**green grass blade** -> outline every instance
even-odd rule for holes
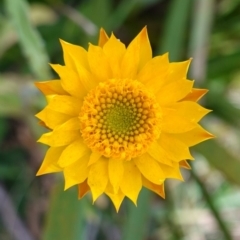
[[[190,57],[193,57],[193,63],[192,61],[191,71],[193,75],[198,81],[202,81],[205,79],[208,53],[208,46],[210,35],[212,29],[212,25],[214,13],[215,1],[213,0],[203,0],[199,1],[195,1],[194,12],[192,19],[192,25],[190,33],[189,52]]]
[[[166,20],[164,32],[162,38],[160,37],[158,46],[157,51],[158,53],[162,54],[166,52],[169,52],[169,56],[171,61],[175,61],[180,59],[184,45],[184,41],[186,36],[187,22],[189,16],[192,0],[173,0],[170,5],[170,9]]]
[[[201,190],[205,200],[210,208],[212,213],[215,218],[217,223],[225,238],[225,240],[232,240],[231,234],[230,233],[223,220],[222,219],[221,215],[220,215],[218,210],[215,205],[211,196],[208,192],[204,184],[201,180],[197,175],[195,172],[194,167],[191,172],[194,179],[197,183]]]
[[[138,4],[138,0],[123,0],[122,2],[121,0],[118,6],[111,16],[109,17],[108,22],[106,25],[106,29],[107,31],[111,31],[120,27],[127,18],[137,4]]]
[[[23,52],[28,61],[29,66],[34,74],[38,79],[47,79],[51,77],[50,70],[48,64],[49,60],[44,44],[41,37],[35,28],[31,24],[29,17],[29,7],[27,1],[23,0],[13,1],[5,0],[5,5],[9,18],[13,24],[19,38],[19,42],[21,46]]]
[[[63,191],[63,185],[59,183],[52,192],[52,197],[49,211],[47,216],[45,230],[43,236],[43,240],[51,240],[55,239],[62,240],[82,240],[86,239],[86,219],[85,211],[86,199],[78,200],[76,188],[65,191]]]
[[[146,224],[150,215],[150,210],[149,212],[150,207],[149,202],[151,194],[151,192],[145,189],[143,189],[140,194],[138,201],[138,207],[134,206],[132,202],[128,202],[128,210],[129,210],[127,218],[124,225],[123,232],[123,238],[121,239],[128,240],[142,240],[146,234],[148,227]]]
[[[237,159],[233,156],[221,145],[215,140],[210,140],[205,143],[205,142],[198,145],[193,148],[198,151],[200,153],[207,159],[210,164],[222,172],[227,178],[227,179],[236,184],[240,185],[240,179],[239,175],[240,171],[240,163],[238,159]]]

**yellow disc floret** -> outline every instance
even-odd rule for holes
[[[112,80],[102,83],[101,83],[86,96],[80,113],[81,131],[83,138],[88,146],[88,147],[106,157],[130,159],[138,156],[144,153],[152,142],[159,137],[161,129],[161,113],[160,108],[153,95],[144,88],[144,85],[137,81],[127,79],[125,80]]]

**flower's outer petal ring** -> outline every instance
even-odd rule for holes
[[[177,102],[178,101],[182,99],[188,94],[191,92],[194,81],[186,80],[178,80],[176,81],[171,83],[161,88],[156,96],[157,96],[157,101],[158,101],[160,105],[166,105]]]
[[[71,44],[60,39],[60,42],[63,50],[64,58],[64,62],[67,67],[71,69],[75,69],[76,72],[76,66],[74,61],[76,58],[80,64],[85,68],[88,70],[89,70],[89,68],[87,56],[87,51],[83,48],[82,47],[77,45]],[[72,56],[76,56],[74,60]]]
[[[210,133],[208,132],[199,125],[196,125],[198,126],[191,130],[190,131],[179,134],[175,134],[171,136],[174,137],[179,140],[185,144],[190,147],[195,145],[201,142],[205,141],[209,139],[214,138],[214,136]]]
[[[80,129],[80,125],[78,121],[78,118],[72,118],[60,126],[59,126],[51,132],[43,134],[38,141],[39,142],[46,144],[53,147],[56,147],[68,145],[74,141],[75,140],[81,137],[79,127]]]
[[[204,96],[208,91],[207,89],[201,89],[193,88],[191,93],[190,93],[181,100],[184,101],[192,101],[196,102]]]
[[[147,62],[151,60],[152,56],[152,52],[148,37],[146,26],[133,40],[129,45],[125,54],[123,58],[121,66],[122,78],[126,78],[135,79],[137,72],[141,70]]]
[[[197,126],[197,123],[191,121],[187,118],[181,115],[179,115],[175,109],[166,108],[162,108],[162,114],[163,112],[162,121],[162,132],[173,133],[180,133],[189,131]]]
[[[108,168],[109,180],[113,188],[115,195],[118,192],[120,183],[123,177],[124,172],[123,161],[120,159],[115,159],[109,158],[108,161]]]
[[[112,78],[112,71],[110,66],[108,60],[107,56],[105,55],[102,48],[98,46],[95,46],[91,44],[89,44],[88,55],[88,59],[91,71],[95,77],[96,78],[101,82],[102,81],[106,81]]]
[[[73,164],[73,163],[77,161],[84,156],[85,156],[88,151],[88,149],[86,145],[84,143],[82,138],[79,138],[67,146],[60,157],[58,161],[59,166],[63,168]],[[87,162],[88,164],[89,158],[89,157],[85,157]],[[85,159],[84,160],[85,162]]]
[[[183,160],[179,162],[179,166],[186,169],[191,169],[191,167],[187,161],[185,160]]]
[[[61,84],[65,91],[69,93],[71,95],[77,98],[82,99],[83,99],[86,94],[87,94],[87,90],[84,86],[82,82],[82,80],[75,71],[74,71],[70,68],[57,64],[51,64],[51,66],[61,79]]]
[[[120,188],[116,194],[112,194],[111,192],[105,191],[106,195],[108,195],[111,200],[113,203],[115,207],[117,212],[118,212],[122,202],[125,196],[121,191]]]
[[[138,68],[139,70],[143,68],[147,62],[151,60],[152,58],[152,49],[149,40],[148,36],[147,27],[144,27],[137,37],[135,39],[139,41],[140,47],[140,59]]]
[[[71,130],[61,131],[56,130],[56,131],[48,133],[43,134],[38,141],[49,146],[53,147],[57,147],[69,145],[71,143],[75,140],[79,138],[80,138],[80,132],[75,130]]]
[[[188,119],[192,122],[196,123],[200,121],[204,116],[210,112],[212,111],[201,106],[195,102],[189,101],[182,101],[180,102],[171,104],[166,107],[176,110],[176,112],[175,113],[184,117]]]
[[[84,182],[85,179],[87,178],[89,170],[88,165],[89,151],[85,151],[85,154],[83,155],[79,154],[79,157],[77,161],[76,161],[72,164],[65,167],[63,171],[65,180],[65,190],[69,188],[74,185]],[[63,152],[64,154],[64,151]]]
[[[172,161],[167,155],[163,148],[159,145],[157,141],[156,141],[154,142],[150,145],[150,146],[148,150],[148,154],[160,163],[167,165],[172,166]]]
[[[49,173],[62,171],[62,167],[61,169],[57,164],[58,159],[65,147],[50,147],[47,152],[44,159],[42,164],[36,175],[38,176],[40,175]]]
[[[178,162],[173,162],[173,166],[169,167],[171,166],[164,165],[160,163],[160,165],[162,169],[166,175],[166,178],[170,178],[175,179],[182,181],[183,181],[183,179],[182,175],[180,171],[179,164]]]
[[[157,93],[161,87],[161,86],[166,85],[166,83],[169,65],[168,54],[163,54],[165,55],[155,57],[153,58],[148,62],[146,64],[137,75],[136,79],[143,83],[149,89],[154,93]]]
[[[140,172],[136,166],[133,161],[126,161],[124,164],[124,173],[121,184],[120,183],[120,188],[123,193],[124,194],[130,199],[132,200],[135,205],[137,205],[137,199],[140,191],[142,187],[141,173]]]
[[[154,192],[163,198],[165,198],[164,184],[163,183],[159,185],[153,183],[148,180],[143,176],[142,177],[142,182],[143,186]]]
[[[184,159],[194,160],[192,159],[194,159],[190,153],[189,150],[188,146],[176,138],[174,135],[166,133],[161,133],[160,137],[158,140],[159,145],[164,149],[169,158],[173,160],[178,162]]]
[[[122,43],[112,34],[108,42],[104,45],[103,50],[108,59],[114,78],[120,78],[121,76],[120,66],[124,53],[125,55],[126,49],[126,48],[124,44]]]
[[[87,178],[86,180],[78,185],[78,198],[80,199],[84,197],[90,190],[90,188],[88,184],[87,183]]]
[[[90,169],[88,177],[88,184],[91,190],[93,199],[93,202],[95,202],[98,197],[105,191],[108,181],[108,163],[107,159],[103,158],[101,158],[95,163],[90,166]]]
[[[99,37],[98,46],[103,47],[105,44],[109,39],[108,35],[107,34],[103,28],[100,29]]]
[[[82,101],[79,99],[74,97],[68,96],[64,96],[56,95],[52,97],[50,102],[49,103],[48,108],[61,113],[69,115],[74,117],[79,115],[82,105]]]
[[[35,115],[38,118],[43,121],[47,128],[53,129],[67,121],[71,118],[71,116],[61,113],[54,111],[51,109],[47,107],[45,107],[42,111]]]
[[[165,175],[158,162],[154,159],[148,154],[143,154],[143,155],[134,159],[134,161],[137,167],[144,177],[148,179],[150,181],[158,185],[162,184],[165,179]]]
[[[34,83],[37,88],[45,95],[56,95],[54,94],[63,95],[68,95],[68,93],[62,88],[61,81],[59,80],[49,80],[51,81],[37,82]]]
[[[167,79],[168,83],[171,83],[176,81],[177,80],[185,79],[187,78],[187,74],[189,66],[192,60],[193,59],[189,59],[189,60],[181,62],[174,62],[170,63],[169,70],[169,74]]]

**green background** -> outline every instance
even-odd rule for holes
[[[143,240],[240,240],[240,135],[240,0],[75,0],[0,0],[0,240],[9,240]],[[50,79],[55,75],[50,69],[48,63],[63,63],[62,52],[59,42],[59,38],[69,42],[87,47],[89,42],[96,43],[100,27],[105,28],[108,34],[113,33],[127,45],[146,24],[154,55],[169,52],[171,61],[181,61],[193,57],[189,75],[189,79],[195,79],[195,86],[210,89],[209,94],[200,102],[206,107],[213,110],[202,122],[205,128],[216,135],[216,139],[208,141],[191,149],[197,161],[191,162],[192,171],[182,170],[186,182],[168,180],[166,184],[166,201],[144,189],[140,195],[137,208],[128,200],[124,200],[118,215],[107,197],[103,196],[92,206],[91,196],[86,196],[82,201],[77,200],[77,190],[73,188],[64,192],[62,174],[56,174],[34,177],[47,149],[35,141],[45,130],[38,125],[34,116],[45,104],[44,98],[34,86],[34,81]]]

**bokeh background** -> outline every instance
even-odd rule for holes
[[[240,82],[240,0],[28,0],[2,0],[0,4],[0,240],[232,240],[240,240]],[[77,200],[77,190],[73,188],[64,192],[62,174],[34,177],[42,161],[46,147],[35,142],[45,130],[39,126],[34,116],[45,104],[45,99],[34,86],[34,81],[51,79],[55,75],[50,69],[48,63],[63,63],[62,52],[58,38],[87,47],[89,42],[96,43],[100,27],[104,27],[109,35],[112,31],[127,45],[146,24],[154,55],[170,52],[170,61],[181,61],[193,57],[189,75],[189,79],[195,79],[195,86],[209,89],[207,96],[203,98],[202,103],[206,107],[213,110],[201,123],[217,137],[191,149],[197,161],[191,162],[192,171],[182,170],[186,182],[168,180],[166,184],[166,196],[165,200],[146,190],[141,191],[137,209],[129,200],[125,199],[118,215],[107,197],[103,196],[93,206],[90,194],[81,201]]]

